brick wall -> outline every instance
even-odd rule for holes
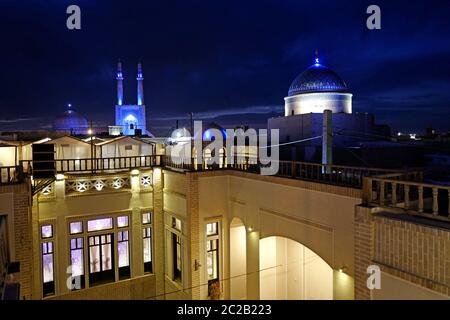
[[[355,280],[355,299],[370,299],[370,292],[366,286],[367,275],[366,270],[369,265],[374,264],[380,267],[381,271],[428,289],[446,295],[450,295],[450,229],[437,226],[430,226],[422,224],[417,221],[407,221],[395,216],[388,216],[371,212],[369,208],[357,207],[355,219],[355,263],[356,267]]]
[[[13,193],[13,218],[7,223],[13,223],[14,231],[14,243],[13,243],[15,254],[15,260],[20,262],[20,273],[18,277],[20,282],[21,290],[20,295],[21,299],[32,299],[32,242],[31,213],[31,186],[29,182],[25,182],[20,184],[3,186],[0,187],[0,193]]]

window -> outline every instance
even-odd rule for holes
[[[206,228],[206,267],[208,283],[208,295],[211,295],[212,291],[220,289],[219,274],[220,254],[219,256],[220,238],[220,233],[219,222],[213,222],[211,223],[207,223]]]
[[[181,231],[181,220],[174,217],[172,217],[172,227],[177,230],[180,231]]]
[[[41,226],[41,238],[44,239],[50,238],[53,237],[53,229],[52,225],[45,225]]]
[[[72,277],[74,281],[72,284],[73,290],[85,288],[84,260],[83,243],[83,238],[71,238],[70,241],[70,253],[71,267]]]
[[[129,245],[129,233],[128,229],[123,231],[119,231],[118,234],[118,254],[119,262],[118,260],[119,274],[119,280],[131,278],[130,277],[130,268]]]
[[[181,259],[182,261],[181,248],[181,237],[178,235],[173,233],[172,236],[173,261],[173,280],[181,282],[182,278],[182,265]]]
[[[214,222],[216,223],[208,223],[206,227],[207,231],[207,236],[213,235],[217,235],[218,233],[218,222]]]
[[[92,285],[104,283],[111,282],[115,279],[113,266],[114,264],[114,259],[112,247],[113,241],[113,234],[106,234],[104,235],[91,236],[88,238],[89,252],[89,283]]]
[[[147,227],[143,229],[143,247],[144,267],[144,272],[149,273],[153,272],[152,271],[152,250],[151,231],[151,227]]]
[[[71,222],[70,225],[70,234],[75,234],[82,233],[83,231],[83,226],[82,222]]]
[[[54,260],[53,241],[42,242],[42,265],[43,287],[43,297],[55,294],[54,270]]]
[[[104,230],[111,229],[113,228],[113,222],[112,218],[104,218],[100,219],[92,220],[89,221],[87,226],[88,232]]]
[[[117,217],[117,226],[118,228],[127,227],[129,224],[128,220],[128,216],[121,216]]]
[[[151,213],[143,213],[142,216],[142,224],[150,224],[151,222]]]
[[[207,243],[207,265],[208,281],[218,279],[218,239],[214,239],[216,240],[208,240]]]

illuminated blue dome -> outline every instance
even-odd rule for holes
[[[70,133],[75,134],[82,134],[86,132],[89,127],[88,122],[84,117],[72,109],[70,104],[67,110],[55,119],[53,125],[53,129],[56,131],[61,131]]]
[[[288,96],[293,96],[299,94],[307,93],[324,92],[347,92],[347,86],[345,82],[333,71],[317,62],[311,66],[298,76],[292,83],[289,89]]]

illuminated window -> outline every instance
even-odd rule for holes
[[[151,227],[147,227],[143,229],[143,250],[144,268],[144,272],[149,273],[153,272],[152,271],[152,238],[151,231],[152,231]]]
[[[42,242],[42,265],[43,287],[43,297],[55,294],[54,270],[54,258],[53,241]]]
[[[131,278],[130,277],[130,268],[129,245],[129,230],[126,230],[118,232],[118,254],[119,258],[118,262],[119,272],[119,280]]]
[[[181,231],[182,226],[181,225],[181,220],[174,217],[172,217],[172,227],[177,230]]]
[[[114,273],[113,264],[114,266],[113,247],[113,234],[106,234],[104,235],[91,236],[88,238],[89,256],[89,281],[90,285],[103,284],[101,283],[113,282],[115,278]]]
[[[218,239],[214,239],[216,240],[208,240],[207,243],[207,266],[208,280],[213,280],[218,279]]]
[[[142,216],[142,223],[145,224],[150,224],[151,222],[151,213],[143,213]]]
[[[75,234],[82,233],[83,231],[83,226],[82,222],[71,222],[70,225],[70,234]]]
[[[44,239],[45,239],[53,237],[53,226],[51,225],[45,225],[41,226],[41,238]]]
[[[112,218],[101,218],[103,219],[89,220],[87,226],[88,232],[104,230],[111,229],[113,228],[113,222]]]
[[[218,233],[218,222],[213,222],[215,223],[208,223],[206,227],[207,232],[207,236],[213,235],[217,235]]]
[[[173,233],[172,235],[172,239],[173,261],[173,280],[176,281],[181,282],[182,278],[182,260],[181,241],[181,237],[178,235]]]
[[[220,247],[220,233],[219,222],[214,222],[206,224],[206,267],[208,283],[208,295],[211,295],[212,291],[218,286],[220,287],[219,279],[220,279],[219,273],[220,257],[219,251]]]
[[[84,288],[85,284],[84,261],[83,242],[84,242],[83,238],[71,238],[70,241],[70,251],[71,267],[72,277],[75,278],[73,284],[73,290]]]
[[[117,227],[121,228],[123,227],[127,227],[129,224],[128,220],[128,216],[120,216],[118,217],[117,218]]]

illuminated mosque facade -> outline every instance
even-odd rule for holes
[[[117,79],[117,103],[115,109],[115,125],[122,130],[122,134],[131,136],[147,134],[146,123],[146,113],[144,101],[143,77],[142,64],[138,63],[137,82],[137,104],[124,104],[123,83],[124,78],[123,75],[121,62],[118,63],[116,81]]]

